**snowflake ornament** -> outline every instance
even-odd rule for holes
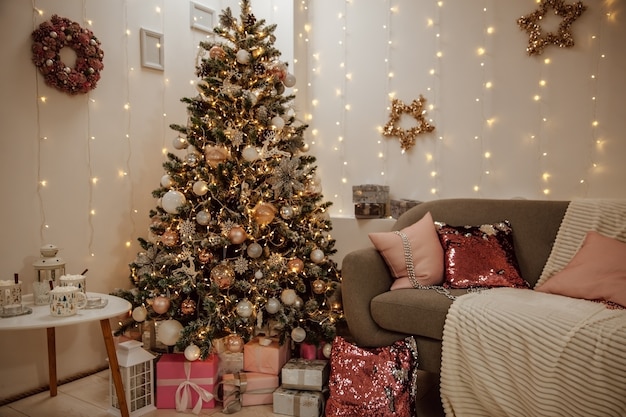
[[[293,158],[283,158],[280,162],[273,175],[266,181],[271,185],[274,192],[275,198],[285,197],[289,198],[297,192],[304,190],[305,187],[301,180],[305,173],[305,169],[299,169],[300,163],[300,157],[295,157]]]

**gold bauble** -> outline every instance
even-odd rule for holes
[[[275,217],[277,210],[273,204],[270,203],[258,202],[254,209],[254,218],[257,223],[264,226],[272,222]]]
[[[195,313],[196,309],[196,305],[195,301],[188,298],[188,299],[183,300],[181,303],[181,312],[186,315],[190,315]]]
[[[207,146],[205,149],[205,155],[207,163],[213,168],[217,168],[219,164],[224,162],[230,158],[230,155],[228,151],[225,147],[217,146]]]
[[[231,287],[235,280],[235,272],[231,267],[226,264],[220,264],[215,267],[211,270],[210,275],[212,282],[216,284],[220,289],[227,289]]]
[[[326,286],[324,281],[320,279],[317,279],[312,282],[312,291],[316,294],[321,294],[325,292],[325,290]]]
[[[176,245],[177,244],[179,240],[179,236],[177,232],[173,230],[169,230],[165,231],[161,237],[161,240],[164,245],[168,247],[172,247]]]
[[[247,236],[246,231],[240,226],[235,226],[230,229],[230,230],[228,234],[228,237],[232,244],[240,244],[244,242],[246,240]]]
[[[297,273],[301,272],[304,268],[304,263],[301,259],[297,258],[295,258],[290,260],[287,264],[287,268],[291,271],[295,273]]]

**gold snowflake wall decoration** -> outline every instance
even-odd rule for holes
[[[424,104],[426,100],[421,94],[418,100],[413,100],[411,104],[407,105],[398,99],[393,99],[392,102],[389,120],[383,129],[383,135],[387,137],[395,137],[399,138],[403,153],[411,148],[415,143],[416,136],[421,133],[434,131],[435,127],[428,122],[425,118]],[[414,117],[418,124],[408,129],[404,129],[397,126],[397,124],[404,113]]]
[[[571,4],[565,4],[563,0],[542,0],[539,4],[538,9],[527,15],[520,17],[517,21],[518,25],[529,34],[529,41],[526,50],[529,55],[537,55],[541,54],[546,46],[551,45],[556,45],[560,47],[570,47],[574,45],[574,41],[573,36],[570,31],[570,27],[576,19],[582,15],[586,8],[581,1]],[[556,15],[562,18],[556,33],[552,32],[543,33],[541,25],[542,20],[546,15],[551,8]]]

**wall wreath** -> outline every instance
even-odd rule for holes
[[[103,52],[100,46],[100,42],[89,29],[84,29],[77,23],[65,18],[53,15],[51,19],[41,24],[32,34],[33,41],[32,50],[32,60],[35,65],[44,76],[46,84],[72,95],[86,93],[95,88],[100,76],[100,72],[103,68]],[[72,69],[61,60],[60,52],[64,47],[71,47],[76,53],[75,65]]]

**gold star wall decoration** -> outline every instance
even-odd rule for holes
[[[518,25],[529,34],[529,41],[526,50],[529,55],[537,55],[541,54],[546,46],[551,45],[556,45],[560,47],[570,47],[574,45],[574,40],[569,28],[577,18],[586,10],[586,6],[580,1],[570,5],[564,4],[564,0],[541,0],[537,10],[527,15],[520,17],[517,21]],[[541,26],[541,22],[551,8],[556,15],[563,18],[556,32],[549,32],[544,34]]]
[[[416,136],[421,133],[434,131],[435,127],[428,122],[425,118],[424,104],[426,100],[421,94],[418,100],[413,100],[411,104],[407,105],[398,99],[393,99],[392,102],[389,120],[383,129],[383,135],[387,137],[395,137],[399,138],[403,153],[411,148],[415,143]],[[417,124],[409,129],[404,129],[397,126],[397,124],[403,114],[408,114],[417,120]]]

